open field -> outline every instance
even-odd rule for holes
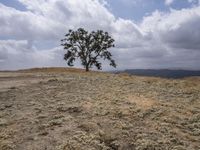
[[[126,74],[115,74],[92,72],[86,73],[82,70],[72,69],[33,69],[28,71],[8,72],[0,72],[0,150],[200,150],[200,78],[196,77],[176,80],[172,80],[157,78],[130,76]]]

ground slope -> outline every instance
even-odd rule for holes
[[[11,72],[0,72],[0,150],[57,150],[88,150],[92,149],[96,150],[130,150],[170,150],[168,149],[181,150],[187,149],[194,150],[200,150],[200,78],[192,78],[177,80],[171,80],[156,78],[139,77],[126,75],[119,75],[104,73],[84,73],[83,71],[47,69],[44,70],[36,69],[31,71]]]

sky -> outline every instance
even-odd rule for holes
[[[32,1],[28,0],[0,0],[0,70],[12,70],[36,67],[68,67],[63,58],[65,51],[60,45],[60,41],[68,31],[70,29],[75,30],[82,27],[89,31],[101,29],[108,32],[115,40],[115,48],[110,49],[117,64],[117,70],[130,69],[185,69],[200,70],[200,0],[36,0]],[[113,70],[107,62],[102,61],[103,65],[103,70]],[[74,67],[81,67],[78,61]]]

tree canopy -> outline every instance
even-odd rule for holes
[[[102,64],[99,59],[108,60],[109,60],[111,66],[116,67],[116,63],[115,62],[112,58],[112,54],[108,51],[108,49],[114,47],[114,40],[108,33],[101,30],[100,30],[89,32],[82,28],[79,28],[79,29],[75,31],[71,30],[65,35],[65,38],[61,40],[61,45],[65,48],[63,49],[67,50],[64,56],[64,58],[69,66],[73,66],[74,65],[74,61],[78,58],[80,59],[81,63],[87,71],[94,66],[99,70],[103,69],[102,68]]]

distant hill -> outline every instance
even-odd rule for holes
[[[200,76],[200,71],[186,70],[178,70],[162,69],[157,69],[159,70],[155,69],[128,69],[126,70],[117,72],[117,73],[121,73],[123,72],[135,75],[144,76],[160,77],[167,78],[176,78],[174,79],[181,78],[195,76]]]

